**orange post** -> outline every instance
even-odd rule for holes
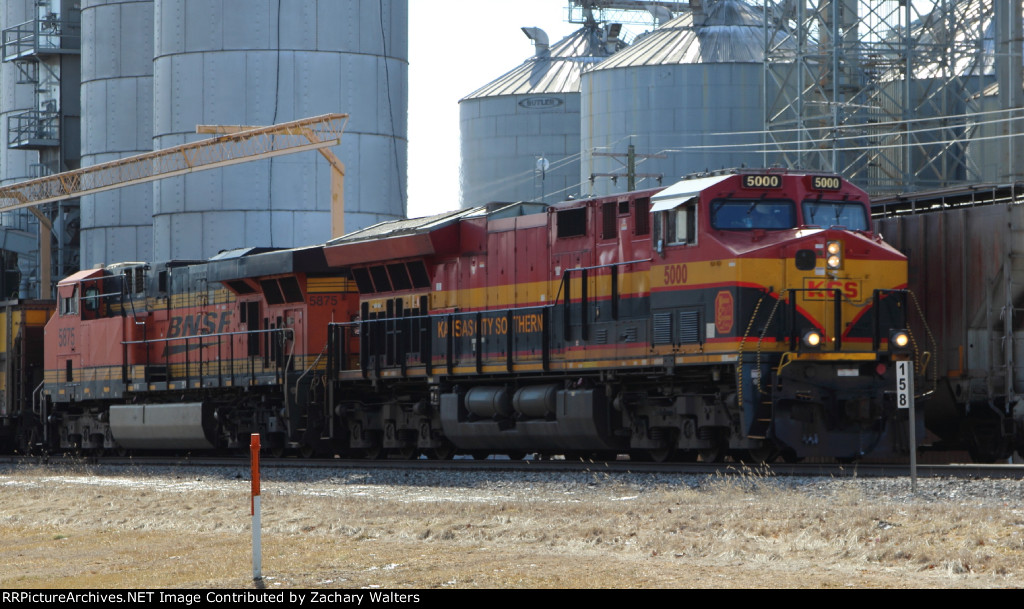
[[[260,438],[259,434],[251,434],[251,442],[250,446],[251,454],[251,468],[252,472],[251,495],[251,515],[255,516],[255,500],[260,494],[260,477],[259,464]]]
[[[251,454],[252,483],[251,488],[251,514],[253,518],[252,530],[253,548],[253,580],[261,580],[261,534],[260,485],[259,457],[260,447],[260,435],[254,432],[251,436],[251,442],[250,446]]]

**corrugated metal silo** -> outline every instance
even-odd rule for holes
[[[943,188],[971,179],[999,174],[1008,175],[1005,164],[1000,169],[988,163],[999,157],[989,158],[987,146],[1001,147],[1006,141],[983,140],[981,149],[972,143],[963,116],[977,117],[985,136],[993,135],[1000,130],[990,131],[985,121],[995,115],[975,116],[982,106],[989,110],[984,91],[995,81],[998,67],[1005,59],[994,53],[995,24],[990,13],[978,2],[955,2],[958,21],[935,32],[930,25],[950,19],[949,7],[939,7],[911,25],[909,37],[920,49],[911,68],[913,77],[908,80],[905,66],[896,67],[880,75],[876,84],[879,94],[874,95],[884,113],[873,118],[884,133],[871,138],[878,151],[869,168],[869,182],[877,191],[892,193]],[[976,160],[984,160],[976,175],[970,168],[969,147],[981,155]],[[892,47],[901,42],[905,33],[893,34]],[[973,49],[970,53],[953,54],[950,49]],[[892,125],[897,120],[907,120],[906,125]]]
[[[0,179],[6,184],[77,168],[80,161],[80,105],[79,101],[80,65],[80,4],[75,0],[10,0],[0,4],[0,26],[3,42],[0,105]],[[39,230],[40,222],[27,209],[2,214],[2,252],[3,280],[0,289],[4,297],[51,297],[50,288],[54,279],[78,269],[78,200],[67,200],[40,206],[35,209],[53,230]],[[19,282],[17,289],[11,289],[16,276]],[[10,267],[16,257],[17,272]]]
[[[1007,110],[999,97],[999,84],[992,84],[989,88],[967,101],[967,114],[973,118],[973,122],[968,124],[968,138],[966,148],[966,161],[970,170],[971,177],[982,182],[993,183],[1004,183],[1013,179],[1021,165],[1020,161],[1024,147],[1019,128],[1014,132],[1013,126],[1022,123],[1021,118],[1024,114],[1020,109]]]
[[[16,149],[9,148],[8,117],[32,108],[35,102],[35,96],[31,86],[18,86],[25,79],[15,62],[2,62],[0,67],[0,138],[0,182],[5,185],[32,177],[31,166],[38,162],[38,153],[32,150]],[[35,18],[36,14],[35,8],[28,2],[9,1],[0,3],[0,28],[7,29]]]
[[[407,120],[408,0],[264,0],[195,2],[184,0],[157,0],[155,5],[154,86],[154,148],[163,148],[199,139],[194,130],[197,124],[267,125],[336,111],[352,115],[337,153],[348,169],[345,184],[346,230],[351,231],[383,220],[405,217]],[[166,180],[154,183],[154,255],[156,259],[206,257],[228,248],[257,245],[283,247],[323,242],[330,238],[330,174],[328,164],[314,151]]]
[[[1024,165],[1024,135],[1022,103],[1020,39],[1023,26],[1020,4],[997,3],[992,20],[985,22],[978,20],[972,31],[982,31],[982,36],[978,43],[986,50],[984,57],[989,60],[972,65],[959,73],[984,76],[973,95],[968,96],[965,109],[969,119],[967,127],[966,161],[969,178],[986,182],[1003,183],[1017,180]]]
[[[582,75],[582,155],[581,178],[586,194],[604,195],[628,189],[627,154],[630,143],[635,148],[637,188],[657,186],[656,175],[668,182],[688,173],[730,167],[763,165],[767,161],[758,146],[763,140],[758,134],[764,127],[764,31],[762,11],[737,0],[722,0],[706,3],[706,10],[683,14]]]
[[[20,67],[13,62],[2,62],[0,66],[0,183],[6,185],[30,178],[37,169],[32,167],[39,162],[36,151],[10,148],[7,144],[10,140],[8,125],[11,117],[35,107],[35,96],[32,87],[19,84],[25,80]],[[38,223],[27,210],[0,213],[0,233],[3,237],[4,251],[0,253],[0,267],[5,276],[2,281],[5,298],[11,295],[14,280],[8,281],[6,275],[17,268],[21,276],[27,280],[38,282],[36,263],[38,255]],[[35,9],[26,2],[9,2],[0,2],[0,29],[7,29],[35,18]]]
[[[151,151],[153,143],[152,107],[153,0],[86,0],[82,8],[82,166],[89,166]],[[84,197],[81,201],[81,258],[84,269],[102,263],[152,260],[153,188],[151,184],[142,184]]]
[[[556,202],[578,193],[580,125],[580,76],[584,68],[601,61],[621,46],[615,35],[609,37],[609,29],[594,24],[583,27],[549,48],[545,34],[535,28],[522,28],[535,42],[537,53],[524,63],[462,99],[460,103],[461,155],[461,205],[465,208],[493,202],[537,201]]]

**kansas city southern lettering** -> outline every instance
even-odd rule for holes
[[[505,317],[491,317],[479,319],[479,325],[476,319],[453,319],[450,325],[452,336],[456,338],[483,336],[504,335],[509,332],[509,319]],[[522,315],[513,315],[511,319],[511,328],[513,332],[519,334],[543,331],[543,316],[539,314],[524,314]],[[437,338],[447,338],[449,334],[449,322],[445,320],[437,321]]]

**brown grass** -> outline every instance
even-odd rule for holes
[[[433,588],[591,588],[682,587],[745,588],[914,587],[1020,587],[1024,582],[1024,510],[1016,496],[1004,506],[869,499],[853,488],[822,497],[782,488],[754,472],[741,477],[711,477],[698,488],[675,486],[639,488],[602,475],[577,487],[540,483],[471,488],[358,484],[354,479],[316,480],[300,485],[263,481],[263,583],[268,588],[330,587]],[[0,588],[253,588],[248,480],[199,477],[113,476],[29,467],[0,473],[0,541],[4,554]]]

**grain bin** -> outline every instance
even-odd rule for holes
[[[556,202],[578,193],[580,125],[580,77],[584,69],[601,61],[622,46],[617,37],[618,28],[591,23],[550,46],[546,34],[536,28],[522,28],[535,44],[536,54],[519,66],[463,98],[460,102],[461,155],[461,206],[467,208],[493,202],[535,201]]]
[[[405,215],[407,118],[408,0],[264,0],[197,2],[182,0],[157,0],[154,9],[153,113],[155,150],[197,140],[196,125],[266,125],[333,112],[346,112],[352,117],[336,153],[346,165],[345,198],[347,231]],[[226,249],[247,246],[289,247],[323,242],[330,238],[330,169],[317,153],[311,152],[154,182],[154,258],[159,259],[208,257]]]

